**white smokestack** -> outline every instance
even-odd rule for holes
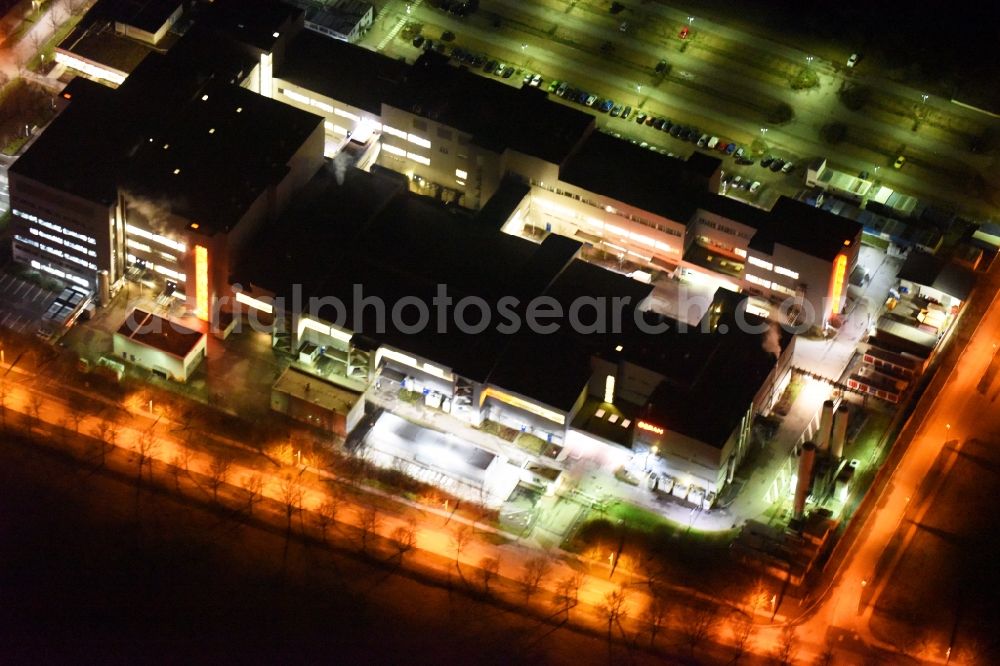
[[[346,175],[347,170],[351,165],[353,160],[350,155],[340,151],[332,160],[332,165],[338,185],[343,185]]]
[[[834,419],[831,446],[831,453],[833,457],[839,460],[843,457],[843,452],[846,440],[846,435],[850,411],[848,407],[842,404],[836,411]]]

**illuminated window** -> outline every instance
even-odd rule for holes
[[[383,144],[383,149],[388,153],[402,157],[406,157],[406,151],[390,144]]]
[[[664,428],[654,425],[644,421],[637,421],[637,428],[659,435],[663,435],[665,431]]]
[[[752,265],[769,270],[773,270],[773,264],[771,263],[753,256],[748,256],[748,262]]]
[[[467,171],[460,169],[456,169],[455,172],[456,177],[461,179],[465,179],[469,176],[468,175]]]
[[[410,133],[407,137],[410,142],[421,147],[426,148],[431,148],[431,142],[428,140],[415,134]]]
[[[242,292],[236,291],[235,300],[240,303],[269,314],[273,314],[273,306],[270,304],[250,296]]]
[[[214,129],[216,128],[210,128],[208,133],[210,134],[214,134],[216,130]]]
[[[205,94],[201,97],[202,101],[207,101],[209,95]]]
[[[407,133],[395,128],[388,125],[383,125],[383,131],[387,134],[403,139],[407,139]]]
[[[786,276],[796,280],[799,279],[799,273],[787,268],[783,267],[777,264],[774,268],[774,272],[778,274]]]
[[[339,109],[333,109],[334,116],[335,115],[346,118],[355,122],[359,121],[360,119],[358,115]],[[406,134],[401,132],[396,135],[402,138],[406,138]]]
[[[411,152],[407,153],[407,157],[412,160],[420,164],[427,166],[431,164],[430,159],[424,156]]]
[[[604,402],[609,403],[613,403],[615,390],[615,377],[612,375],[607,375],[605,381]]]
[[[280,33],[276,31],[272,33],[272,37],[274,38],[278,38],[280,35]]]
[[[734,253],[738,256],[742,258],[747,258],[747,251],[741,248],[734,248]]]
[[[745,273],[745,278],[749,283],[757,285],[769,289],[772,285],[771,281],[761,278],[755,275],[749,273]]]
[[[181,171],[179,168],[175,168],[173,171],[173,173],[174,175],[178,175]]]

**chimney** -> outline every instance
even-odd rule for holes
[[[831,455],[838,460],[842,458],[845,444],[848,422],[850,411],[848,407],[842,404],[836,411],[834,420],[831,444]]]
[[[827,450],[829,445],[833,421],[834,409],[834,402],[831,400],[826,400],[823,404],[820,419],[819,429],[816,436],[818,450]]]
[[[799,456],[799,465],[794,500],[794,519],[803,519],[806,500],[810,488],[816,449],[816,445],[811,442],[805,442],[802,447]]]

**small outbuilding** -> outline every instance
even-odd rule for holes
[[[115,356],[150,370],[161,377],[186,382],[206,354],[206,335],[179,323],[139,309],[133,309],[113,336],[113,348]]]

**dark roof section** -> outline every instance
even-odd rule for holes
[[[115,91],[100,84],[77,77],[63,92],[71,96],[67,106],[9,169],[10,173],[24,176],[92,202],[108,205],[115,203],[117,195],[117,175],[128,136],[123,124],[107,121],[118,116],[113,104]]]
[[[699,208],[747,225],[757,230],[749,244],[751,248],[767,254],[773,254],[776,243],[828,261],[833,261],[844,248],[847,240],[851,245],[860,241],[860,235],[863,228],[860,223],[782,195],[769,212],[734,199],[713,193],[707,193],[700,197]]]
[[[183,5],[182,0],[100,0],[88,13],[92,13],[96,8],[100,15],[115,21],[127,24],[151,33],[157,32],[174,12]]]
[[[934,289],[962,301],[967,300],[975,284],[975,277],[974,272],[967,268],[927,253],[916,251],[911,251],[901,268],[897,276],[899,280],[904,280]]]
[[[531,190],[530,186],[515,178],[507,177],[501,183],[498,189],[478,212],[476,218],[479,223],[493,229],[501,229]]]
[[[246,45],[263,52],[271,52],[279,41],[289,36],[281,34],[291,29],[296,30],[302,27],[303,10],[294,6],[273,0],[215,0],[199,20],[202,25],[227,36],[236,42]]]
[[[376,115],[381,115],[381,103],[401,81],[408,67],[405,63],[388,57],[380,53],[327,37],[305,29],[297,35],[287,47],[283,61],[278,68],[276,76],[307,89]]]
[[[718,448],[724,446],[740,419],[746,412],[764,381],[778,362],[773,352],[764,349],[769,339],[785,350],[793,335],[773,326],[769,328],[761,318],[743,312],[741,318],[757,330],[738,325],[733,312],[724,311],[718,318],[718,328],[685,332],[670,330],[654,346],[671,357],[668,364],[659,366],[660,371],[666,373],[666,378],[654,391],[642,417],[655,424]]]
[[[809,255],[832,262],[847,244],[859,243],[863,226],[857,222],[782,195],[770,211],[770,225],[755,235],[751,242],[751,246],[761,250],[765,247],[772,248],[776,242]]]
[[[279,181],[287,173],[292,156],[324,120],[320,117],[227,83],[209,81],[175,109],[166,122],[141,143],[123,179],[123,185],[134,195],[169,201],[172,212],[198,223],[203,233],[228,232],[266,187]]]
[[[116,333],[133,341],[164,352],[177,358],[183,359],[191,352],[200,341],[204,334],[175,322],[139,309],[133,309],[118,329]]]
[[[706,180],[710,179],[720,171],[722,165],[722,161],[719,157],[700,152],[695,150],[686,160],[686,164],[689,171],[700,176]]]
[[[431,51],[423,54],[407,71],[403,82],[384,102],[393,106],[450,126],[471,135],[474,143],[496,153],[508,148],[558,164],[562,163],[577,145],[594,127],[594,119],[590,114],[550,101],[544,91],[528,87],[516,88],[451,65],[446,56]]]
[[[234,279],[245,286],[251,284],[261,287],[278,296],[291,299],[293,285],[299,284],[306,293],[319,294],[321,285],[330,275],[330,265],[340,261],[340,255],[352,247],[363,229],[389,201],[406,190],[406,183],[356,169],[348,169],[340,179],[332,162],[328,162],[294,198],[282,216],[264,226],[247,250],[234,272]]]
[[[592,132],[560,169],[560,179],[592,192],[599,193],[666,218],[685,224],[690,220],[697,208],[697,197],[708,188],[708,180],[705,176],[705,160],[700,159],[690,167],[685,161],[660,154],[600,132]]]

